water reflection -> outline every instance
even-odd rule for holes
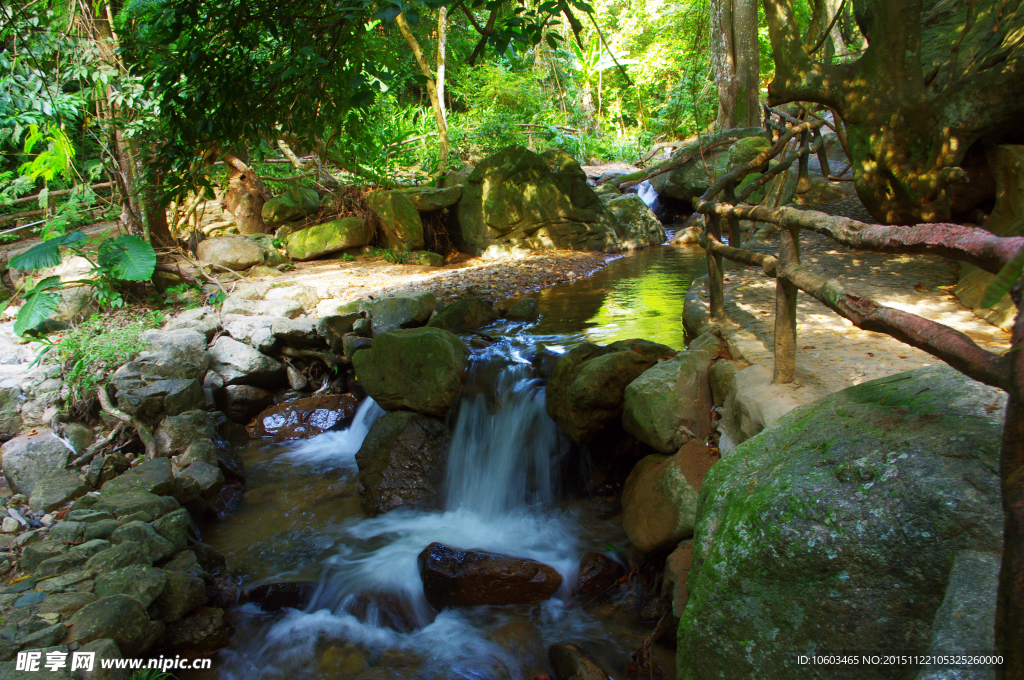
[[[617,340],[641,338],[661,343],[677,349],[685,348],[681,318],[685,296],[693,280],[707,273],[703,249],[691,246],[662,246],[626,255],[612,262],[603,270],[593,276],[575,283],[548,288],[535,295],[541,310],[541,321],[529,331],[536,335],[553,335],[580,334],[590,341],[604,344]]]

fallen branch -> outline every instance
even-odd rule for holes
[[[285,345],[280,350],[282,355],[295,358],[313,358],[321,361],[330,366],[347,366],[351,363],[348,358],[336,355],[329,352],[309,349],[298,349]]]
[[[39,199],[38,193],[33,195],[14,199],[7,203],[0,204],[6,206],[19,205],[25,203],[29,203]],[[73,188],[48,192],[48,199],[63,196],[69,194],[77,189],[77,187]],[[89,186],[94,191],[98,189],[110,188],[113,184],[110,182],[103,182]]]
[[[200,284],[199,279],[181,270],[180,265],[176,264],[174,266],[167,264],[158,264],[154,267],[156,271],[163,271],[173,273],[179,275],[187,284],[199,286]]]
[[[107,435],[94,443],[79,457],[70,463],[70,467],[77,467],[91,462],[97,453],[116,439],[117,436],[123,431],[125,424],[123,421],[119,421],[112,431]]]
[[[699,137],[694,143],[674,153],[672,158],[666,160],[648,169],[622,175],[607,182],[618,188],[625,182],[633,182],[638,183],[655,176],[675,169],[713,148],[738,139],[764,134],[761,127],[754,128],[737,128]]]
[[[135,429],[144,445],[147,459],[157,458],[157,447],[151,429],[145,424],[114,406],[105,386],[100,385],[97,389],[97,394],[102,410],[125,425],[130,425]]]

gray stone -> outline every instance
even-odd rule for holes
[[[188,510],[181,508],[170,513],[152,523],[152,528],[164,538],[171,542],[177,552],[185,549],[187,545],[187,535],[189,519]]]
[[[219,493],[225,482],[225,478],[219,467],[212,466],[202,462],[198,461],[193,463],[179,475],[179,478],[187,478],[194,479],[198,485],[201,495],[208,500],[212,500]]]
[[[169,623],[176,621],[182,618],[193,609],[206,603],[208,599],[205,593],[205,585],[202,579],[185,573],[173,571],[165,571],[166,579],[166,585],[163,591],[153,604],[153,610],[157,617]]]
[[[0,436],[7,438],[14,437],[20,433],[22,426],[21,407],[27,399],[17,379],[9,378],[0,381]]]
[[[661,222],[638,194],[617,195],[603,195],[603,201],[606,208],[614,217],[617,223],[614,228],[620,242],[616,245],[622,250],[630,250],[641,249],[662,244],[666,241],[666,234]]]
[[[202,334],[209,343],[213,336],[220,328],[219,315],[215,309],[208,307],[202,307],[181,312],[165,323],[163,330],[172,330],[189,329]]]
[[[37,434],[15,437],[0,447],[0,459],[2,463],[4,475],[10,487],[13,491],[27,496],[31,494],[38,480],[49,471],[64,468],[68,463],[71,452],[64,443],[55,437],[49,429],[41,429]]]
[[[342,340],[344,356],[351,359],[355,353],[360,350],[369,349],[372,347],[372,341],[370,338],[362,337],[354,333],[347,333]]]
[[[117,520],[112,519],[110,520],[102,520],[86,525],[83,539],[88,543],[97,540],[103,540],[108,539],[113,532],[121,525]]]
[[[90,538],[78,545],[71,547],[69,553],[80,553],[90,557],[98,553],[111,548],[111,543],[106,540],[98,538]],[[98,524],[85,525],[87,529],[93,526],[97,526]]]
[[[276,387],[287,382],[284,366],[279,362],[262,354],[251,347],[226,336],[220,336],[210,351],[210,368],[219,374],[227,385],[243,384],[268,388]]]
[[[223,609],[208,607],[199,607],[187,617],[176,623],[162,640],[169,650],[177,650],[194,655],[209,655],[219,649],[228,645],[234,630],[226,618]]]
[[[503,317],[508,321],[527,322],[536,321],[540,316],[540,312],[538,304],[536,300],[532,298],[524,298],[511,306]]]
[[[101,489],[101,496],[114,496],[134,491],[150,493],[156,495],[169,494],[173,488],[173,478],[170,461],[166,458],[155,458],[147,460],[108,482]]]
[[[201,383],[195,379],[167,379],[138,384],[137,386],[118,389],[117,400],[119,408],[130,415],[138,417],[147,423],[156,423],[166,416],[179,414],[199,407],[205,402]]]
[[[122,568],[135,565],[151,565],[152,561],[138,544],[129,542],[121,544],[92,556],[86,563],[84,569],[97,573],[103,573]]]
[[[433,293],[429,292],[412,292],[398,293],[382,297],[375,300],[370,304],[370,309],[372,321],[372,331],[374,336],[400,328],[411,328],[424,325],[428,321],[436,306],[436,298]]]
[[[267,316],[244,316],[236,314],[225,314],[224,319],[224,330],[234,339],[249,345],[261,353],[271,351],[277,344],[277,340],[272,331],[274,323],[281,320],[288,320],[287,317]],[[224,385],[207,385],[215,389]]]
[[[736,362],[724,360],[714,363],[709,370],[709,377],[713,398],[714,404],[717,408],[723,406],[728,395],[732,381],[738,369]]]
[[[84,481],[79,478],[78,474],[64,469],[56,469],[47,473],[39,479],[33,488],[29,504],[31,509],[36,512],[42,511],[47,512],[59,508],[69,501],[85,494],[89,490]]]
[[[724,356],[727,351],[725,343],[718,336],[713,333],[708,332],[703,334],[695,339],[689,344],[688,349],[692,351],[701,350],[706,351],[714,357]]]
[[[84,643],[104,638],[111,638],[125,654],[134,654],[138,652],[148,630],[149,619],[146,610],[138,600],[124,595],[112,595],[98,600],[80,609],[70,620],[71,625],[67,632],[67,640]]]
[[[71,552],[44,560],[35,570],[38,576],[49,576],[62,574],[83,565],[88,559],[86,555],[76,551],[77,552]]]
[[[462,189],[459,185],[445,188],[425,187],[413,187],[396,190],[409,199],[418,212],[430,212],[455,205],[461,197]]]
[[[497,320],[499,315],[490,302],[477,297],[469,297],[457,301],[446,306],[434,314],[427,325],[431,327],[441,328],[454,333],[459,333],[470,330],[474,330]]]
[[[306,313],[315,310],[320,301],[320,298],[315,289],[308,286],[294,285],[273,287],[265,295],[267,300],[284,300],[298,302]]]
[[[37,612],[40,615],[51,614],[57,614],[63,616],[73,613],[88,604],[98,599],[98,597],[91,593],[75,592],[68,592],[64,593],[54,593],[48,596],[46,600],[38,607]]]
[[[162,330],[151,329],[142,333],[139,338],[148,345],[148,350],[139,354],[134,361],[144,365],[157,366],[163,363],[174,364],[174,375],[162,371],[153,373],[162,377],[200,378],[206,373],[208,362],[206,336],[198,330],[190,329]],[[145,370],[154,370],[152,367]],[[147,376],[144,370],[143,377]]]
[[[366,245],[372,236],[372,230],[368,222],[358,217],[348,217],[312,226],[288,235],[285,241],[288,255],[291,259],[303,261],[309,260],[350,248]]]
[[[85,509],[73,509],[65,516],[65,521],[70,522],[90,523],[106,519],[113,519],[113,515],[108,512],[95,510],[91,508]],[[90,497],[98,502],[94,495]]]
[[[225,300],[221,308],[223,315],[238,315],[295,318],[299,317],[303,311],[302,305],[298,302],[287,300],[263,300],[253,301],[241,299],[234,297],[230,297]]]
[[[996,609],[1000,564],[1000,554],[963,550],[956,554],[943,601],[932,624],[932,639],[926,654],[935,656],[968,654],[986,656],[997,654],[994,632],[996,627]],[[952,668],[944,665],[924,665],[915,680],[994,680],[996,676],[994,669],[987,667]]]
[[[643,442],[663,453],[672,454],[684,444],[693,440],[703,441],[711,432],[712,397],[708,375],[712,355],[702,350],[679,352],[675,358],[653,365],[625,387],[622,422],[625,429]]]
[[[19,641],[24,649],[36,649],[50,647],[56,645],[61,642],[65,635],[66,629],[63,624],[58,623],[31,634],[20,640]]]
[[[451,432],[443,422],[415,413],[402,411],[384,414],[373,423],[356,457],[360,473],[360,496],[364,511],[373,516],[404,506],[421,509],[433,509],[439,507],[449,447],[451,442]]]
[[[114,640],[107,638],[92,641],[82,646],[79,651],[94,654],[96,661],[91,671],[79,670],[75,680],[129,680],[131,673],[128,669],[104,668],[101,660],[110,660],[123,658],[120,648]]]
[[[197,249],[197,256],[200,260],[208,262],[237,271],[242,271],[252,266],[264,263],[264,256],[262,248],[254,240],[242,235],[227,235],[207,239],[201,242]]]
[[[689,601],[682,614],[678,639],[679,678],[817,677],[821,671],[793,665],[793,654],[856,647],[877,654],[926,654],[954,560],[962,550],[1000,554],[1003,541],[999,460],[1005,393],[974,381],[945,366],[923,368],[855,386],[797,408],[758,435],[744,442],[710,469],[701,490],[701,512],[695,530]],[[702,659],[700,664],[683,663],[684,659]]]
[[[69,521],[63,521],[55,524],[51,527],[48,540],[69,544],[76,544],[81,543],[84,537],[85,524],[81,522]]]
[[[143,522],[135,521],[124,525],[111,534],[110,540],[113,544],[118,545],[131,542],[138,545],[142,550],[150,562],[157,562],[169,556],[175,552],[174,544],[158,534],[152,526]]]
[[[149,566],[135,565],[100,574],[96,577],[95,590],[96,595],[103,597],[114,595],[127,595],[139,601],[143,606],[148,608],[163,592],[167,584],[167,576],[164,570]]]
[[[282,319],[274,321],[271,328],[272,333],[277,340],[283,344],[295,347],[307,347],[319,344],[316,325],[312,319],[304,318],[300,319]]]
[[[567,644],[557,644],[551,646],[548,651],[549,658],[556,680],[607,680],[609,675],[602,670],[600,666],[581,649],[577,645]]]
[[[62,555],[68,551],[68,546],[64,544],[52,541],[39,541],[31,544],[23,549],[19,563],[22,570],[26,572],[32,572],[45,560]]]
[[[389,332],[375,336],[370,350],[357,352],[351,357],[357,377],[370,396],[385,410],[407,409],[438,417],[444,417],[461,391],[464,370],[468,363],[470,351],[456,335],[438,328],[417,328]]]
[[[192,410],[164,419],[155,431],[154,436],[159,454],[166,457],[177,455],[183,452],[194,442],[201,439],[212,440],[216,435],[216,426],[208,414],[199,410]]]
[[[179,463],[181,467],[188,467],[192,462],[200,461],[212,465],[218,465],[218,459],[215,443],[210,439],[199,439],[188,446],[184,453],[179,457]]]
[[[262,388],[250,385],[228,385],[216,394],[216,405],[222,411],[233,421],[246,424],[253,417],[273,404],[275,400],[272,393]]]
[[[345,335],[351,333],[355,322],[364,317],[359,313],[351,313],[323,316],[317,323],[317,335],[325,341],[334,354],[343,354],[343,339]]]

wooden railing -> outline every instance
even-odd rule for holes
[[[807,293],[861,329],[883,333],[932,355],[973,379],[1005,390],[1009,395],[1001,454],[1005,542],[997,618],[997,640],[1001,653],[1017,660],[1006,667],[1020,668],[1024,651],[1024,316],[1018,311],[1012,335],[1012,350],[1002,355],[984,350],[962,332],[914,314],[886,306],[853,291],[838,280],[819,275],[800,263],[800,232],[810,230],[854,249],[893,253],[930,253],[969,263],[995,275],[1024,245],[1024,237],[1000,238],[984,230],[943,223],[906,226],[873,225],[820,212],[786,207],[776,208],[742,203],[756,190],[798,161],[798,192],[809,185],[809,154],[817,153],[823,175],[832,178],[820,130],[828,122],[821,119],[801,120],[774,109],[766,109],[765,129],[772,147],[720,178],[702,196],[694,199],[694,209],[706,217],[706,227],[700,243],[707,251],[709,310],[713,322],[726,323],[722,259],[761,267],[765,275],[776,279],[774,354],[774,383],[793,383],[796,371],[797,291]],[[777,257],[743,249],[739,220],[763,221],[778,226],[780,241]],[[1019,311],[1022,305],[1020,281],[1010,292]],[[738,183],[757,170],[762,174],[737,193]],[[728,234],[728,246],[722,240],[723,220]],[[774,167],[768,168],[769,160],[781,158]]]

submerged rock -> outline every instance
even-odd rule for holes
[[[272,437],[279,441],[308,438],[343,425],[350,420],[355,413],[357,406],[355,398],[347,395],[328,395],[297,400],[278,405],[265,410],[257,416],[254,434],[259,437]]]
[[[625,573],[623,565],[611,557],[598,552],[587,552],[581,557],[575,590],[576,597],[585,605],[591,600],[600,596],[614,586]]]
[[[373,516],[404,506],[431,510],[439,506],[451,436],[451,432],[443,422],[415,413],[404,411],[385,414],[375,421],[356,456],[360,474],[360,493],[363,510]]]
[[[606,426],[621,417],[626,386],[655,364],[674,357],[677,353],[669,347],[643,340],[625,340],[605,346],[584,343],[558,358],[554,364],[546,391],[546,406],[548,414],[576,443],[587,444]]]
[[[688,602],[682,614],[678,640],[678,676],[681,680],[727,677],[821,678],[821,670],[793,665],[793,654],[808,650],[870,649],[875,654],[925,654],[956,556],[962,550],[999,553],[1003,543],[999,454],[1005,396],[944,366],[924,368],[851,387],[793,410],[766,430],[737,447],[710,470],[701,491],[701,512],[694,538]],[[863,678],[863,669],[836,669],[829,677]]]
[[[562,582],[562,576],[552,567],[529,559],[478,551],[462,551],[437,543],[432,543],[418,556],[418,565],[426,599],[437,611],[449,607],[492,605],[531,604],[547,600],[557,592]]]
[[[358,379],[368,394],[385,410],[409,409],[430,416],[444,417],[462,389],[463,372],[468,363],[470,351],[454,333],[438,328],[418,328],[387,332],[376,336],[369,350],[354,352],[351,358]]]
[[[242,593],[242,601],[255,603],[266,612],[273,612],[285,608],[304,609],[309,603],[318,586],[317,582],[305,581],[284,581],[257,585],[246,588]]]
[[[600,666],[576,645],[568,644],[557,644],[551,646],[548,651],[549,658],[556,680],[608,680],[609,675],[602,670]]]

